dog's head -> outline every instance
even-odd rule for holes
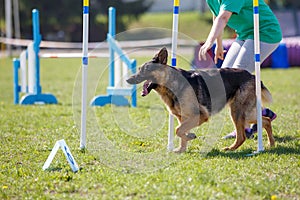
[[[151,90],[157,88],[161,80],[160,80],[163,76],[164,72],[164,68],[166,67],[168,55],[167,49],[164,47],[153,57],[151,61],[145,63],[139,68],[137,73],[133,75],[126,80],[129,84],[138,84],[144,81],[143,89],[141,95],[145,96],[149,94]]]

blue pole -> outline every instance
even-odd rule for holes
[[[33,9],[32,12],[33,30],[33,38],[34,44],[35,58],[36,78],[35,89],[34,89],[35,94],[39,94],[41,93],[40,78],[40,70],[39,53],[39,47],[41,40],[40,28],[39,23],[39,12],[37,9]]]
[[[137,94],[136,90],[137,92],[136,83],[133,87],[133,92],[131,97],[132,99],[132,107],[137,107]],[[132,67],[131,70],[134,75],[136,72],[136,64],[137,66],[136,60],[133,60],[131,66]]]
[[[20,60],[18,59],[13,59],[13,65],[14,71],[13,69],[14,85],[14,104],[19,104],[19,97],[20,87],[18,83],[19,81],[18,72],[20,65]]]
[[[115,26],[116,28],[115,22],[116,24],[116,11],[114,7],[110,7],[109,10],[109,26],[108,35],[110,35],[114,40],[115,38],[116,30]],[[109,86],[112,87],[114,86],[114,64],[115,66],[114,59],[114,52],[113,48],[109,45],[109,55],[110,53],[109,62]]]

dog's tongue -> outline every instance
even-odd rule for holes
[[[143,85],[143,90],[142,88],[141,96],[145,96],[149,94],[148,89],[147,89],[151,82],[150,81],[146,81]]]

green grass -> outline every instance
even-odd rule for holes
[[[106,106],[99,108],[88,108],[88,149],[84,152],[79,150],[80,59],[41,59],[41,74],[43,91],[55,94],[59,101],[59,105],[45,105],[25,106],[13,105],[12,78],[11,59],[0,59],[0,139],[1,143],[0,166],[0,199],[7,199],[270,199],[274,194],[279,199],[300,199],[299,181],[300,171],[300,113],[299,94],[300,82],[300,68],[291,68],[287,70],[276,70],[266,69],[262,70],[262,79],[273,95],[274,101],[270,108],[278,114],[278,118],[272,123],[277,146],[251,158],[246,155],[256,149],[257,140],[247,140],[243,146],[234,152],[224,152],[219,149],[225,146],[230,145],[232,141],[224,141],[219,138],[233,129],[227,108],[208,123],[194,130],[199,137],[191,143],[187,152],[180,155],[166,152],[168,117],[166,110],[160,100],[154,92],[144,98],[138,97],[138,108]],[[106,61],[91,59],[89,67],[89,99],[92,95],[96,87],[97,94],[104,93],[107,82]],[[43,172],[42,167],[56,141],[64,138],[80,167],[79,173],[73,173],[61,151],[56,156],[49,170]],[[138,64],[150,58],[138,58]],[[187,67],[186,62],[180,61],[180,65]],[[266,137],[264,133],[264,144],[266,148]],[[98,86],[94,85],[101,76]],[[212,133],[210,137],[205,133]]]

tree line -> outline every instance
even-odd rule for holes
[[[40,28],[44,40],[68,41],[77,42],[81,41],[82,37],[82,8],[83,0],[78,1],[70,0],[53,0],[49,1],[31,0],[19,0],[20,20],[20,27],[23,38],[32,39],[32,20],[31,13],[32,9],[38,9],[40,13]],[[89,31],[89,37],[90,41],[102,41],[106,38],[108,18],[108,8],[111,6],[115,7],[117,11],[116,22],[117,20],[116,28],[118,32],[124,31],[130,22],[137,19],[145,12],[149,9],[152,3],[151,1],[137,0],[132,0],[128,1],[122,0],[90,0],[89,23],[90,28]]]

